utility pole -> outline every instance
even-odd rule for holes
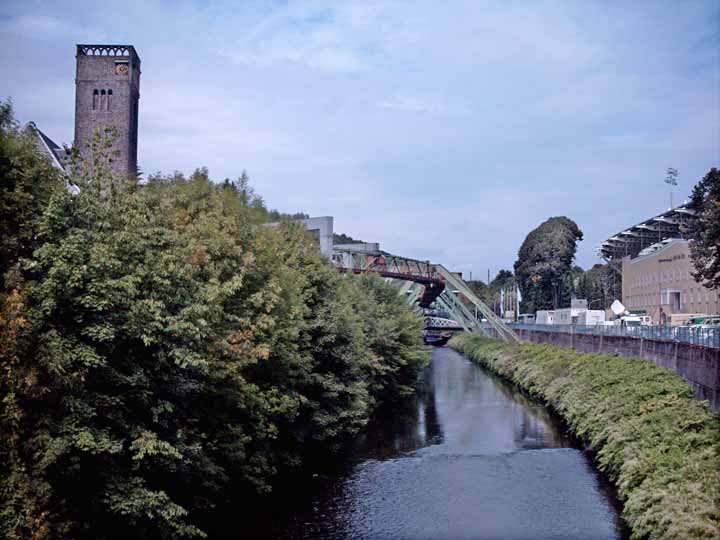
[[[664,181],[669,185],[670,197],[670,208],[673,208],[673,187],[678,185],[677,179],[678,173],[677,169],[671,167],[667,169],[666,176]]]

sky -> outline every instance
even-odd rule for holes
[[[115,2],[4,0],[0,3],[0,99],[11,97],[19,121],[33,121],[57,143],[73,143],[75,43],[133,43],[142,61],[138,161],[145,174],[208,167],[214,180],[239,177],[244,169],[270,209],[335,217],[335,231],[378,243],[388,252],[438,263],[477,279],[512,266],[525,234],[551,216],[565,215],[576,221],[585,235],[578,248],[577,263],[586,269],[599,262],[594,249],[608,237],[669,207],[669,193],[664,180],[668,166],[679,170],[675,201],[683,199],[712,166],[720,166],[720,3],[716,1],[448,1],[426,0],[258,1],[198,1],[126,0]]]

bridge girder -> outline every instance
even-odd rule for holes
[[[444,281],[438,277],[429,261],[421,261],[395,255],[380,251],[355,251],[345,248],[340,248],[333,251],[332,261],[341,271],[359,274],[367,272],[376,273],[384,277],[415,282],[423,286],[419,293],[419,302],[422,307],[429,308],[445,287]]]
[[[440,265],[394,255],[380,251],[353,250],[343,247],[333,251],[332,260],[340,271],[356,273],[373,272],[390,279],[398,286],[400,293],[406,295],[407,303],[418,308],[428,308],[435,303],[447,310],[465,331],[488,333],[481,320],[483,317],[502,340],[514,343],[520,342],[518,336],[486,305],[477,297],[462,279]],[[463,299],[455,295],[460,293]]]

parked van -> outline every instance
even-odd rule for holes
[[[706,317],[709,315],[698,313],[693,314],[681,313],[674,314],[670,314],[670,326],[679,326],[688,325],[690,320],[697,317]]]
[[[605,310],[585,310],[578,314],[577,320],[577,324],[582,325],[595,325],[603,323],[605,320]]]

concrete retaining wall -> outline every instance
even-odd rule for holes
[[[586,352],[614,354],[623,357],[638,357],[650,360],[659,365],[674,371],[684,378],[693,388],[698,399],[709,400],[711,410],[720,411],[720,349],[689,344],[648,339],[633,338],[624,336],[609,336],[537,331],[516,328],[516,332],[523,340],[539,343],[547,343]]]

